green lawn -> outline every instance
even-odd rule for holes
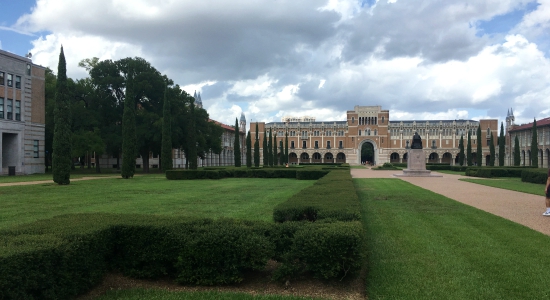
[[[73,182],[69,185],[63,186],[52,183],[23,186],[0,187],[0,229],[62,214],[86,212],[130,213],[208,217],[212,218],[225,217],[244,219],[271,221],[274,206],[284,201],[302,189],[312,185],[315,181],[284,179],[231,178],[219,180],[198,180],[180,181],[166,180],[163,174],[138,176],[129,180],[117,178],[108,178]]]
[[[240,293],[224,292],[217,292],[213,291],[209,292],[176,292],[157,289],[134,289],[130,290],[109,291],[104,295],[95,299],[100,300],[170,300],[179,300],[183,299],[196,300],[296,300],[319,299],[321,298],[300,297],[273,295],[252,295]]]
[[[460,175],[464,176],[465,174],[465,172],[463,171],[457,172],[459,171],[445,170],[434,170],[431,172],[436,172],[441,173],[455,175]]]
[[[465,178],[460,180],[483,185],[504,189],[527,193],[536,195],[545,196],[545,184],[539,184],[524,182],[521,181],[521,178],[503,178],[485,179],[481,179]]]
[[[550,299],[550,287],[547,283],[550,276],[550,254],[550,237],[507,220],[460,203],[398,179],[354,179],[363,210],[363,220],[367,235],[367,265],[368,270],[366,291],[369,299]]]

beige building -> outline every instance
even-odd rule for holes
[[[507,131],[506,138],[506,165],[513,165],[513,154],[515,138],[518,137],[520,154],[520,166],[531,166],[531,146],[533,122],[527,124],[517,125],[514,123],[515,119],[513,112],[513,110],[509,110],[506,120],[506,127]],[[537,131],[538,153],[538,167],[543,168],[550,168],[550,118],[545,118],[543,119],[537,120]]]
[[[17,174],[45,173],[44,157],[45,127],[45,68],[32,63],[30,56],[24,57],[0,50],[0,147],[1,151],[0,162],[0,175]]]
[[[417,131],[422,138],[425,156],[428,163],[446,163],[454,165],[458,163],[459,143],[461,135],[464,135],[464,142],[466,147],[468,130],[472,135],[472,152],[476,155],[477,127],[481,124],[484,164],[489,164],[489,139],[492,132],[495,144],[498,136],[498,119],[487,119],[478,121],[470,120],[427,120],[391,121],[389,110],[384,110],[379,106],[355,106],[353,110],[347,111],[347,119],[343,121],[309,121],[315,118],[307,117],[308,121],[303,121],[298,118],[286,117],[284,122],[258,122],[258,128],[261,147],[264,130],[276,133],[279,146],[283,143],[285,134],[288,133],[289,143],[289,163],[348,163],[352,165],[358,165],[365,162],[372,162],[376,164],[382,164],[386,162],[406,162],[408,149],[414,134]],[[251,136],[255,136],[256,123],[250,123]],[[369,148],[368,155],[362,155],[362,148]]]

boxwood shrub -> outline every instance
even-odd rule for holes
[[[522,182],[527,182],[541,184],[546,184],[548,177],[547,172],[548,174],[548,169],[531,169],[527,170],[523,170],[521,174],[521,178]]]

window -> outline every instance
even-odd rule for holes
[[[432,140],[432,147],[435,148],[436,146],[436,141],[434,140]]]
[[[34,156],[33,157],[35,158],[39,158],[39,140],[34,140],[33,147],[33,152]]]
[[[8,87],[12,87],[13,85],[13,75],[11,74],[7,74],[7,85]]]
[[[385,118],[385,117],[382,117],[381,122],[383,125]]]
[[[4,85],[5,83],[5,74],[4,72],[0,72],[0,85]]]
[[[331,147],[331,142],[329,141],[327,141],[327,149],[330,149]]]
[[[0,98],[0,119],[3,119],[4,117],[4,98]]]
[[[339,141],[339,148],[342,149],[343,147],[343,141]]]
[[[332,136],[332,132],[330,131],[326,131],[326,136]]]
[[[316,143],[314,145],[315,149],[318,149],[319,148],[318,143],[318,141],[313,142]]]
[[[16,76],[15,85],[15,86],[17,89],[21,89],[21,76]]]
[[[353,116],[352,119],[352,125],[355,121],[355,118]]]
[[[13,111],[13,101],[12,99],[8,99],[7,102],[7,119],[12,120],[13,118],[12,113],[13,115],[12,109]]]
[[[16,100],[15,103],[15,120],[20,121],[21,121],[21,102],[20,100]]]
[[[31,65],[29,64],[27,64],[27,75],[29,75],[30,77],[31,73]]]
[[[303,141],[302,142],[302,148],[305,148],[303,149],[307,148],[306,145],[307,147],[307,142],[305,140]]]
[[[361,130],[359,130],[358,133],[359,136],[361,136]]]
[[[294,141],[291,141],[291,145],[290,148],[293,149],[294,149],[295,145],[294,146]]]
[[[377,130],[375,128],[374,133],[375,137],[377,134]]]

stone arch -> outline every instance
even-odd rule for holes
[[[365,139],[361,141],[360,140],[357,151],[358,155],[357,154],[357,159],[356,163],[359,164],[361,163],[361,154],[363,146],[364,145],[367,143],[371,144],[373,148],[374,155],[373,162],[376,163],[379,159],[378,151],[376,142],[373,140],[369,139]]]
[[[336,163],[346,163],[346,157],[345,153],[341,152],[339,154],[338,152],[336,159]]]
[[[332,153],[330,152],[328,152],[324,154],[324,162],[327,163],[334,163],[334,158]]]
[[[310,162],[310,158],[308,153],[307,152],[303,152],[300,156],[300,163],[308,163]]]
[[[320,153],[316,152],[314,153],[313,153],[312,157],[312,161],[310,162],[315,163],[322,163],[322,157]]]
[[[428,163],[439,163],[439,154],[435,152],[433,152],[429,154],[428,159]]]
[[[443,153],[441,162],[445,164],[450,164],[452,163],[452,159],[453,157],[451,153],[448,152],[444,152],[446,153]]]
[[[393,152],[392,154],[391,152],[390,159],[390,163],[399,163],[400,161],[400,157],[399,153]]]
[[[292,152],[290,153],[289,154],[289,163],[292,163],[297,164],[298,162],[298,158],[296,153]]]

